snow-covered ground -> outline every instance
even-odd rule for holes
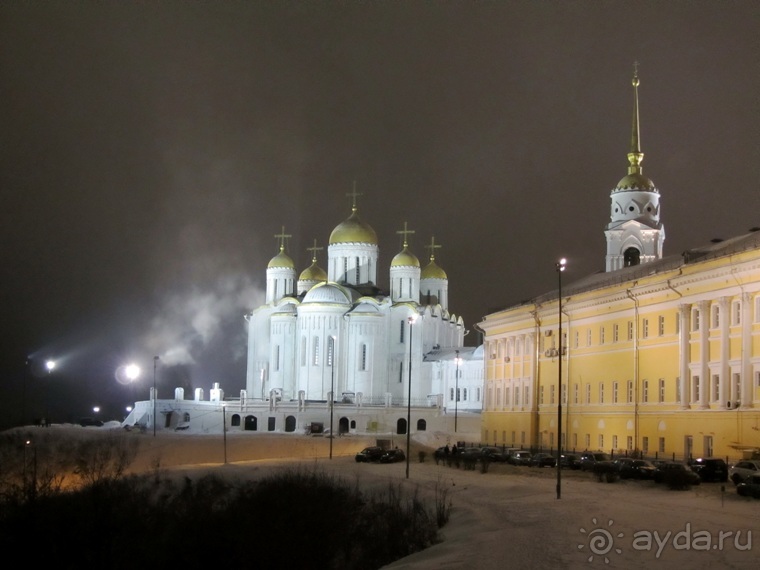
[[[434,464],[430,455],[420,464],[417,451],[424,448],[414,441],[406,480],[406,463],[378,464],[355,463],[353,454],[375,441],[371,438],[349,436],[332,439],[333,458],[329,460],[330,438],[274,434],[228,433],[226,437],[180,433],[160,434],[130,432],[126,436],[140,439],[140,450],[130,472],[150,471],[158,466],[166,472],[192,476],[211,471],[237,478],[252,478],[293,466],[318,467],[356,481],[368,488],[396,483],[433,498],[436,489],[445,489],[452,503],[451,518],[442,531],[444,542],[388,566],[395,569],[458,568],[686,568],[690,570],[726,568],[757,568],[760,557],[760,501],[738,496],[732,484],[703,484],[688,491],[671,491],[654,483],[628,480],[601,484],[587,473],[563,471],[561,499],[556,499],[556,471],[494,464],[486,474]],[[96,430],[107,432],[110,426],[99,428],[60,428],[69,438]],[[445,434],[428,434],[428,452],[446,440]],[[404,450],[405,438],[392,442]]]

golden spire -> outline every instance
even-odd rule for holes
[[[632,84],[634,89],[634,103],[632,121],[631,146],[630,151],[627,156],[629,161],[628,174],[641,174],[642,170],[641,165],[644,155],[641,151],[640,146],[639,112],[638,103],[638,88],[639,84],[638,69],[639,64],[637,60],[634,64],[634,75],[632,80]]]
[[[354,181],[353,184],[353,191],[350,193],[348,193],[345,195],[352,198],[352,213],[356,213],[357,209],[356,197],[361,196],[364,194],[358,193],[357,194],[356,187],[356,181]]]
[[[425,248],[430,250],[430,255],[429,259],[431,262],[435,260],[435,250],[438,249],[442,248],[442,246],[435,243],[435,239],[432,235],[430,245],[426,245]]]
[[[316,252],[325,249],[322,247],[317,247],[317,241],[315,238],[313,241],[313,246],[305,249],[308,249],[306,250],[312,252],[312,263],[316,263],[317,261],[317,256]]]
[[[283,226],[280,234],[276,234],[274,237],[280,240],[280,252],[284,252],[285,251],[285,247],[286,239],[291,237],[293,236],[289,234],[285,234],[285,227]]]
[[[413,230],[408,230],[407,227],[407,223],[405,220],[404,225],[404,229],[396,232],[398,234],[402,234],[403,236],[403,247],[405,250],[408,246],[408,239],[407,241],[408,234],[413,234],[416,232]]]

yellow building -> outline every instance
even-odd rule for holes
[[[599,450],[618,453],[641,451],[644,455],[672,458],[715,456],[736,459],[760,449],[760,230],[669,257],[662,257],[663,227],[659,219],[659,191],[641,172],[642,153],[638,147],[638,77],[634,77],[634,115],[628,173],[611,192],[611,221],[607,228],[607,271],[563,286],[555,291],[485,317],[479,325],[485,335],[485,399],[482,424],[482,441],[497,445],[539,447],[556,450],[559,439],[566,450]]]

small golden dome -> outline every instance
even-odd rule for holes
[[[626,175],[616,186],[615,191],[626,190],[630,190],[657,191],[655,185],[651,180],[639,173],[634,173]]]
[[[447,279],[447,275],[444,270],[437,265],[434,260],[431,260],[429,264],[424,268],[422,270],[421,275],[421,279]]]
[[[268,268],[282,268],[295,269],[295,265],[292,259],[285,253],[283,248],[281,248],[279,253],[269,261]]]
[[[350,243],[363,243],[377,245],[378,242],[376,233],[373,228],[364,222],[354,210],[348,219],[337,226],[332,232],[329,239],[329,244]]]
[[[313,262],[310,267],[307,268],[300,274],[299,279],[301,281],[327,281],[327,275],[325,271],[316,264],[316,262]]]
[[[391,267],[420,267],[420,263],[418,259],[414,254],[409,251],[407,247],[404,247],[404,249],[394,257],[391,263]]]

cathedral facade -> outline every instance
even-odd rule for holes
[[[462,320],[448,310],[449,285],[447,274],[435,261],[436,243],[432,238],[428,263],[423,268],[409,247],[408,236],[415,232],[405,229],[397,233],[403,234],[403,249],[392,259],[389,269],[389,291],[378,288],[379,247],[376,231],[359,216],[355,191],[350,216],[333,229],[329,237],[327,271],[318,266],[315,243],[311,265],[297,276],[294,262],[286,251],[287,234],[281,232],[279,252],[270,261],[267,268],[266,303],[248,314],[248,355],[245,397],[252,401],[270,400],[312,402],[338,401],[363,406],[405,406],[445,408],[450,403],[447,373],[438,369],[443,361],[463,379],[460,394],[469,386],[470,399],[456,401],[464,409],[481,409],[481,386],[463,378],[462,372],[473,366],[469,363],[476,350],[464,347],[465,326]]]

